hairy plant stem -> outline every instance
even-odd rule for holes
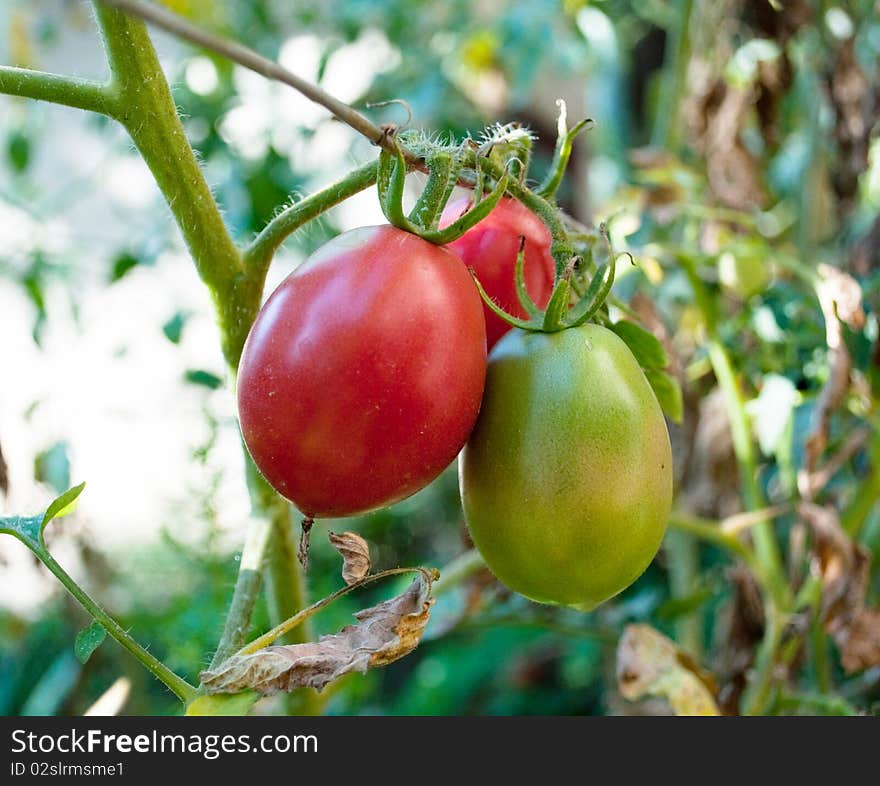
[[[100,0],[103,4],[123,10],[133,17],[145,20],[178,37],[216,53],[270,79],[289,85],[316,103],[326,108],[336,117],[377,145],[394,151],[396,144],[384,128],[378,126],[347,104],[337,99],[317,86],[297,76],[277,63],[234,41],[217,36],[189,22],[184,18],[159,6],[134,0]],[[410,164],[424,163],[419,157],[401,149]]]
[[[167,686],[182,702],[187,703],[197,696],[197,689],[172,671],[163,663],[145,649],[104,610],[98,603],[87,594],[65,570],[61,567],[44,547],[40,546],[38,550],[29,546],[38,557],[77,601],[107,632],[112,637],[157,679]]]
[[[95,8],[112,72],[111,89],[116,98],[112,115],[125,127],[152,173],[176,220],[200,276],[210,291],[219,320],[224,355],[230,367],[235,368],[250,325],[260,305],[261,288],[246,278],[241,254],[231,237],[193,151],[187,140],[168,85],[144,24],[98,2]]]
[[[251,275],[264,277],[272,258],[284,239],[306,223],[348,198],[376,183],[378,163],[375,160],[347,174],[345,178],[286,208],[273,218],[245,250],[245,264]]]
[[[112,115],[116,109],[116,103],[108,84],[66,76],[7,66],[0,66],[0,93],[32,99],[41,100],[106,115]]]

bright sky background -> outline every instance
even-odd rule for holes
[[[37,193],[19,194],[0,161],[0,258],[17,263],[32,249],[42,248],[74,259],[79,318],[76,324],[63,284],[50,285],[46,293],[49,316],[41,349],[30,339],[35,311],[19,284],[0,275],[0,440],[10,471],[10,497],[0,500],[0,515],[38,512],[54,497],[51,490],[33,480],[34,457],[60,439],[70,444],[71,483],[88,482],[75,517],[55,525],[52,551],[76,578],[83,579],[71,538],[86,537],[102,554],[154,539],[161,528],[173,524],[178,537],[199,525],[199,509],[192,491],[207,488],[217,467],[225,471],[214,501],[232,550],[241,543],[248,515],[233,395],[227,387],[214,392],[182,381],[190,367],[222,373],[224,368],[209,300],[148,171],[122,132],[102,133],[84,112],[47,105],[36,108],[0,95],[0,133],[28,112],[45,131],[25,182],[37,184]],[[228,113],[220,128],[226,141],[245,157],[271,142],[322,173],[317,188],[354,163],[346,154],[354,133],[292,91],[242,70],[235,75],[242,102]],[[332,56],[323,84],[345,100],[354,100],[366,90],[378,69],[393,66],[396,56],[380,32],[370,32]],[[58,586],[12,538],[0,538],[0,586],[16,588],[0,594],[0,602],[20,613],[31,613]],[[44,69],[99,78],[104,71],[101,49],[86,13],[81,25],[61,24],[61,39],[39,63]],[[154,267],[138,267],[112,286],[105,285],[108,260],[127,237],[156,233],[162,251]],[[336,221],[343,229],[383,221],[373,189],[336,208]],[[314,80],[321,42],[303,35],[284,46],[281,59],[294,72]],[[191,452],[207,438],[204,404],[224,425],[207,467],[192,461]],[[209,60],[195,57],[182,73],[192,90],[209,92],[217,77]],[[190,313],[179,348],[173,348],[161,331],[162,324],[180,310]],[[167,73],[178,73],[177,62],[186,52],[168,38],[155,37]],[[282,252],[269,275],[268,293],[299,260]],[[307,142],[296,122],[318,130]],[[5,28],[7,10],[0,9],[0,30]]]

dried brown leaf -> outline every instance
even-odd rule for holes
[[[831,415],[842,403],[849,388],[852,362],[843,337],[842,322],[855,331],[864,328],[866,318],[863,308],[861,287],[853,277],[827,264],[819,264],[818,269],[820,279],[816,289],[825,322],[830,372],[821,392],[815,412],[812,430],[805,443],[806,453],[805,469],[799,474],[798,485],[802,497],[811,500],[816,489],[815,474],[819,458],[826,448]]]
[[[675,715],[704,716],[716,716],[720,714],[714,695],[715,691],[714,681],[686,654],[679,650],[675,643],[646,624],[631,624],[625,629],[618,645],[617,656],[617,676],[620,692],[627,700],[634,701],[649,696],[661,696],[667,699]]]
[[[312,687],[320,690],[330,682],[350,672],[365,673],[368,669],[386,665],[406,655],[418,645],[429,618],[430,608],[434,601],[430,596],[431,582],[427,574],[422,574],[403,594],[354,614],[359,622],[332,635],[322,636],[317,642],[269,647],[249,655],[231,657],[216,669],[200,674],[202,683],[209,693],[235,693],[251,688],[265,695],[290,691],[299,687]]]
[[[822,619],[825,630],[832,637],[839,648],[844,669],[849,672],[880,665],[880,611],[866,607],[864,601],[869,579],[870,552],[853,542],[841,528],[838,515],[834,507],[803,502],[798,507],[798,512],[811,528],[814,541],[812,570],[823,579]]]
[[[857,331],[862,329],[866,322],[866,315],[863,308],[863,297],[861,288],[857,280],[850,275],[830,265],[821,263],[817,269],[821,277],[816,289],[826,323],[828,346],[834,346],[838,338],[832,324],[836,321],[835,315],[852,329]]]
[[[371,562],[368,544],[363,538],[354,532],[347,531],[340,534],[329,532],[329,538],[330,542],[343,558],[342,576],[346,584],[350,585],[359,581],[369,574],[371,567]]]
[[[842,664],[845,670],[850,673],[874,667],[880,663],[880,610],[866,608],[862,608],[853,618],[850,623],[847,637],[840,647]]]

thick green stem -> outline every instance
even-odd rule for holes
[[[55,103],[107,115],[114,115],[117,105],[109,85],[73,77],[35,71],[8,66],[0,66],[0,93]]]
[[[250,624],[262,584],[263,564],[271,531],[270,523],[262,518],[255,518],[250,525],[245,543],[241,553],[239,571],[233,593],[233,598],[226,619],[223,632],[211,663],[212,670],[237,651],[246,641]]]
[[[111,87],[117,97],[114,117],[126,128],[151,171],[176,220],[199,274],[211,293],[220,325],[224,354],[231,367],[235,368],[251,322],[260,305],[261,283],[246,278],[241,254],[232,239],[194,153],[187,140],[167,82],[144,24],[97,2],[95,7],[112,71]]]
[[[197,696],[197,689],[177,675],[146,650],[70,577],[45,548],[29,546],[38,557],[88,613],[103,626],[109,635],[114,639],[152,674],[178,696],[182,702],[187,703]]]

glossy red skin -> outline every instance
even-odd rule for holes
[[[486,342],[481,300],[466,269],[452,252],[390,226],[354,229],[328,242],[282,282],[260,311],[244,348],[238,375],[238,406],[243,438],[258,468],[274,488],[311,518],[355,515],[399,501],[424,487],[452,462],[465,442],[478,415],[486,372]]]
[[[461,257],[467,267],[473,269],[487,294],[509,313],[522,318],[528,317],[517,298],[515,283],[516,258],[520,247],[521,236],[525,237],[524,276],[527,290],[540,309],[546,307],[552,292],[555,276],[555,262],[550,252],[551,236],[545,224],[533,213],[515,199],[503,198],[488,216],[458,239],[448,245]],[[484,305],[488,348],[490,349],[511,327]],[[466,211],[469,205],[469,197],[464,197],[448,204],[444,211],[440,226],[446,226]]]

